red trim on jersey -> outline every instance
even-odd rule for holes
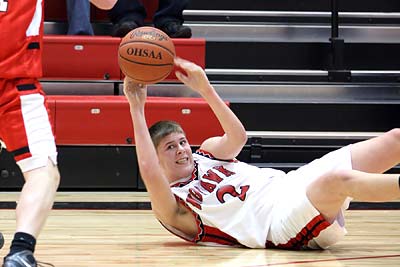
[[[195,153],[208,158],[212,159],[216,159],[213,155],[213,154],[207,151],[201,149],[197,149]]]
[[[171,233],[181,238],[186,241],[194,243],[209,242],[222,245],[233,246],[242,246],[236,239],[214,227],[208,226],[203,224],[199,215],[190,208],[184,200],[175,195],[177,202],[185,206],[191,212],[195,219],[197,226],[198,232],[196,236],[192,238],[189,238],[178,232],[173,230],[173,227],[165,225],[164,223],[160,221],[161,225],[167,230]]]
[[[318,215],[311,220],[295,237],[291,239],[285,244],[280,244],[276,245],[269,241],[266,242],[266,248],[271,248],[292,249],[301,249],[307,246],[310,240],[311,240],[319,235],[321,231],[325,229],[330,226],[330,223],[324,219],[322,215]]]
[[[195,161],[194,163],[194,168],[193,170],[190,178],[184,181],[181,181],[174,184],[171,184],[170,187],[182,187],[188,184],[192,181],[198,179],[198,174],[197,176],[198,170],[198,165]]]
[[[203,233],[202,239],[197,242],[209,242],[230,246],[242,246],[235,238],[223,232],[216,228],[202,224],[204,235]]]
[[[227,162],[238,162],[238,160],[237,159],[225,160],[220,159],[216,158],[213,154],[207,151],[200,149],[199,149],[195,151],[195,154],[199,154],[198,155],[206,157],[210,159],[215,160]]]
[[[176,183],[170,185],[170,187],[182,187],[188,184],[192,181],[198,179],[198,166],[197,162],[194,162],[194,169],[193,169],[191,177],[184,181],[180,181]],[[229,162],[239,162],[235,159],[231,160],[221,160],[216,158],[210,153],[204,150],[198,149],[195,153],[202,156],[209,158],[209,159],[222,161]]]
[[[159,221],[163,227],[171,233],[189,242],[195,243],[200,242],[198,241],[202,239],[203,232],[202,223],[200,218],[198,214],[193,211],[182,199],[175,195],[175,198],[177,202],[185,206],[191,212],[194,217],[196,221],[198,232],[196,236],[192,238],[190,238],[182,234],[178,233],[179,230],[177,229],[178,231],[174,231],[175,227],[169,226],[165,224],[161,221]]]
[[[190,240],[192,242],[197,242],[202,239],[203,232],[202,227],[202,222],[198,214],[193,211],[186,202],[177,196],[175,194],[175,197],[179,203],[183,205],[189,210],[190,210],[196,221],[198,231],[197,236]]]
[[[195,219],[197,224],[198,232],[197,236],[191,240],[188,240],[189,241],[197,243],[202,242],[210,242],[223,245],[234,246],[240,245],[240,244],[236,239],[214,227],[208,226],[203,224],[199,215],[195,212],[188,206],[186,202],[177,196],[175,196],[178,202],[180,203],[190,210]],[[182,238],[186,240],[187,240],[183,236]]]

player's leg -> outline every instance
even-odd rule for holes
[[[392,200],[399,197],[399,175],[393,174],[367,173],[367,171],[372,172],[381,172],[391,167],[398,162],[398,155],[399,151],[398,146],[398,130],[392,130],[382,136],[358,143],[328,154],[320,159],[314,161],[304,168],[305,170],[300,170],[300,175],[307,177],[314,176],[311,183],[307,186],[307,196],[315,207],[329,220],[333,220],[341,210],[343,205],[349,197],[362,201],[383,201]],[[396,149],[389,147],[397,145]]]
[[[310,201],[314,206],[328,221],[333,221],[341,210],[344,202],[349,197],[359,201],[376,202],[381,202],[388,201],[400,198],[399,174],[392,174],[368,173],[355,170],[334,170],[326,173],[311,183],[307,189],[307,195]]]
[[[21,192],[16,211],[17,227],[16,232],[24,232],[29,233],[35,237],[38,236],[52,207],[59,180],[59,174],[57,166],[53,162],[52,160],[48,159],[47,164],[42,167],[25,172],[24,173],[25,183]]]
[[[59,181],[59,174],[56,165],[56,147],[41,86],[37,80],[25,79],[10,82],[6,85],[6,89],[3,93],[0,105],[2,109],[1,122],[2,128],[0,133],[8,149],[13,155],[24,175],[25,181],[16,210],[16,232],[11,243],[10,251],[4,260],[4,266],[36,266],[36,261],[32,255],[34,251],[37,238],[51,209]],[[31,265],[21,265],[25,261]]]
[[[353,169],[366,172],[377,173],[382,173],[391,168],[400,162],[400,129],[397,128],[383,134],[383,135],[364,141],[351,145],[351,151],[352,163]]]

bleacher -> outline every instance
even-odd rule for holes
[[[255,0],[251,4],[240,1],[205,1],[192,0],[184,15],[186,24],[192,28],[194,38],[175,41],[177,55],[195,62],[204,68],[217,91],[242,121],[248,131],[248,142],[238,158],[255,165],[278,168],[289,171],[341,146],[375,136],[400,125],[400,35],[400,4],[393,0],[369,1],[273,1]],[[121,90],[122,75],[118,67],[116,54],[120,39],[109,36],[111,26],[105,12],[92,8],[92,21],[96,36],[66,36],[66,20],[65,7],[56,0],[48,1],[45,14],[44,67],[43,87],[49,97],[59,153],[59,167],[63,178],[59,190],[143,190],[144,186],[139,177],[128,107]],[[149,86],[148,123],[164,118],[175,119],[181,122],[186,130],[190,142],[196,147],[207,137],[220,132],[220,127],[205,103],[171,75],[163,82]],[[22,184],[22,176],[9,154],[0,153],[0,186],[6,190],[17,190]],[[154,1],[145,1],[151,14],[155,11]]]

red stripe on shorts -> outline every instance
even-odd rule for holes
[[[310,240],[311,240],[319,235],[321,231],[325,229],[330,226],[330,223],[324,219],[322,215],[318,215],[311,220],[295,237],[290,239],[287,243],[275,245],[270,241],[266,241],[266,248],[294,249],[298,250],[306,247]]]

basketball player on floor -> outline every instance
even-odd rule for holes
[[[35,248],[36,240],[52,207],[60,177],[57,166],[57,152],[53,134],[48,115],[48,109],[45,96],[38,79],[42,75],[41,54],[43,31],[43,4],[42,0],[10,1],[0,0],[0,35],[1,39],[0,64],[0,137],[14,157],[24,176],[25,181],[16,210],[16,231],[12,240],[9,253],[4,259],[3,267],[21,267],[38,266],[33,254]],[[111,8],[114,0],[95,0],[103,8]]]
[[[178,72],[176,74],[180,81],[200,94],[207,102],[217,117],[226,134],[210,138],[204,141],[197,152],[193,153],[183,130],[177,123],[169,121],[157,122],[148,131],[144,111],[147,86],[136,84],[127,78],[124,82],[124,91],[130,105],[130,110],[134,127],[134,134],[140,172],[147,188],[155,215],[166,229],[187,241],[206,244],[218,244],[251,248],[324,249],[336,243],[345,233],[343,213],[352,198],[361,201],[386,201],[400,198],[399,174],[380,174],[400,162],[400,129],[394,129],[378,137],[342,148],[287,174],[278,170],[266,168],[260,168],[235,160],[247,139],[246,132],[241,122],[220,98],[210,83],[201,67],[182,59],[175,59],[175,65],[186,73]]]

